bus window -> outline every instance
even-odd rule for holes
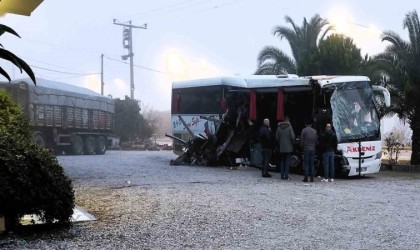
[[[179,104],[179,113],[184,114],[218,114],[222,112],[222,108],[220,104],[222,98],[222,88],[219,86],[209,86],[207,87],[193,88],[177,89],[176,91],[179,96],[178,100]],[[173,106],[174,112],[175,112],[177,106]],[[174,104],[177,102],[175,100]]]

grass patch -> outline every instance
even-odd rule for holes
[[[412,180],[420,180],[420,173],[411,173],[399,171],[381,171],[382,174],[387,177],[396,178],[406,178]]]
[[[397,165],[410,165],[410,161],[408,160],[398,160]],[[389,160],[386,159],[382,159],[381,162],[383,164],[389,164]]]

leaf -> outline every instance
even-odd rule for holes
[[[22,70],[24,70],[28,75],[34,83],[36,86],[36,81],[35,76],[32,70],[29,66],[28,64],[11,52],[7,50],[3,49],[0,49],[0,58],[2,58],[11,62],[19,68],[22,73]]]
[[[2,58],[6,60],[11,62],[17,66],[20,70],[22,73],[22,69],[19,63],[16,59],[17,56],[12,53],[9,51],[4,49],[0,49],[0,58]]]
[[[1,24],[0,25],[0,36],[2,35],[6,32],[10,33],[20,38],[20,36],[11,28],[5,25]]]
[[[9,83],[11,80],[11,78],[10,77],[5,70],[1,67],[0,68],[0,74],[4,76],[4,77],[8,79]]]
[[[18,57],[16,57],[16,58],[25,72],[26,72],[33,82],[35,86],[36,85],[36,81],[35,76],[32,70],[28,64],[24,61]]]

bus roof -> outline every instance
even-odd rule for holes
[[[172,87],[173,89],[188,88],[194,87],[211,86],[217,86],[219,85],[224,86],[228,86],[241,87],[245,88],[247,87],[246,82],[245,82],[241,79],[237,77],[215,77],[213,78],[207,78],[190,80],[180,81],[173,82]]]
[[[348,76],[342,75],[344,76],[336,75],[319,75],[315,76],[309,76],[304,78],[311,79],[317,81],[321,88],[323,88],[326,86],[330,85],[334,85],[335,83],[348,82],[363,82],[370,81],[369,77],[363,76]]]
[[[309,79],[294,77],[287,77],[272,75],[251,75],[249,76],[220,77],[197,79],[193,80],[181,81],[173,82],[172,87],[174,89],[195,87],[208,86],[230,86],[242,88],[265,88],[287,86],[309,86]]]
[[[172,89],[190,88],[194,87],[211,86],[230,86],[249,89],[264,88],[293,87],[303,87],[310,86],[310,81],[314,80],[318,82],[321,88],[341,82],[346,82],[369,81],[369,78],[365,76],[331,76],[325,75],[301,77],[294,75],[251,75],[247,76],[218,77],[173,82]]]

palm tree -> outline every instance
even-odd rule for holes
[[[380,63],[381,69],[385,72],[389,82],[389,86],[393,94],[393,103],[391,111],[397,114],[402,119],[407,119],[413,132],[412,137],[412,151],[411,164],[416,165],[420,165],[420,98],[418,98],[420,94],[420,25],[417,13],[415,10],[407,14],[403,22],[403,27],[408,29],[409,35],[409,41],[405,41],[397,34],[391,31],[387,31],[382,34],[382,41],[386,41],[392,43],[386,47],[384,52],[373,58]]]
[[[21,59],[17,56],[11,52],[3,48],[3,47],[0,43],[0,58],[1,58],[8,61],[12,63],[20,69],[21,73],[25,71],[34,83],[36,86],[36,82],[34,74],[30,67]],[[12,34],[20,38],[20,36],[11,28],[5,25],[0,24],[0,36],[7,32],[8,33]],[[7,78],[10,83],[11,79],[7,72],[1,67],[0,68],[0,74]]]
[[[255,74],[274,74],[295,73],[305,75],[311,74],[309,65],[315,52],[316,53],[318,41],[323,39],[326,35],[333,27],[329,25],[327,20],[323,19],[317,14],[311,18],[309,23],[305,17],[301,27],[297,26],[293,20],[288,16],[285,17],[285,22],[291,24],[292,28],[284,26],[276,26],[273,30],[273,34],[280,37],[280,40],[284,38],[288,41],[292,51],[293,58],[287,55],[280,50],[272,46],[267,46],[263,48],[258,57],[258,68]],[[320,35],[325,26],[326,28],[320,37]]]

